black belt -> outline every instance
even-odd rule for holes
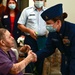
[[[46,37],[46,35],[37,35],[37,37]],[[26,35],[25,33],[25,36],[29,36],[31,35]]]
[[[46,37],[46,35],[43,35],[39,36],[39,35],[36,37]]]

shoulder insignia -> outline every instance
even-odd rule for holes
[[[32,9],[34,7],[28,7],[25,9],[29,10],[27,9]]]

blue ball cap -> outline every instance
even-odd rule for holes
[[[62,15],[63,11],[62,10],[62,4],[58,4],[56,5],[51,7],[44,11],[41,15],[42,18],[46,21],[47,21],[54,18],[59,16]]]

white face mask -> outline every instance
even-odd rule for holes
[[[16,5],[14,4],[9,4],[8,7],[12,10],[14,10],[16,7]]]
[[[44,3],[44,1],[35,1],[34,4],[37,8],[39,8],[43,7]]]

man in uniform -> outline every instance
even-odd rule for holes
[[[46,31],[46,25],[45,21],[40,17],[42,16],[40,16],[42,12],[46,10],[46,7],[45,9],[44,4],[45,0],[33,0],[34,2],[34,6],[32,7],[28,7],[23,10],[20,17],[18,21],[19,24],[18,27],[21,31],[25,32],[25,38],[26,36],[25,40],[25,44],[29,44],[30,45],[32,50],[34,51],[32,52],[38,52],[36,51],[41,50],[41,48],[43,48],[45,44],[46,38],[47,29]],[[42,75],[43,61],[42,59],[41,61],[37,61],[36,64],[37,67],[36,68],[38,72],[38,75]],[[28,68],[28,71],[26,67],[25,71],[28,72],[32,72],[31,69]]]
[[[58,4],[49,8],[41,14],[42,17],[45,21],[47,25],[46,26],[46,27],[49,32],[48,37],[46,43],[46,47],[45,45],[44,49],[41,50],[36,53],[38,58],[38,60],[40,60],[44,58],[49,56],[54,53],[56,48],[58,48],[60,51],[62,56],[61,65],[61,71],[62,75],[75,75],[75,24],[68,22],[64,20],[67,16],[67,13],[63,13],[62,4]]]
[[[22,70],[31,62],[33,62],[37,60],[37,58],[35,54],[30,50],[30,46],[28,45],[21,47],[20,50],[24,49],[24,50],[28,51],[28,53],[27,57],[22,60],[23,61],[18,62],[17,58],[16,60],[16,55],[15,54],[12,50],[11,48],[14,46],[14,39],[11,35],[11,34],[7,29],[1,28],[0,29],[0,75],[23,75]]]

